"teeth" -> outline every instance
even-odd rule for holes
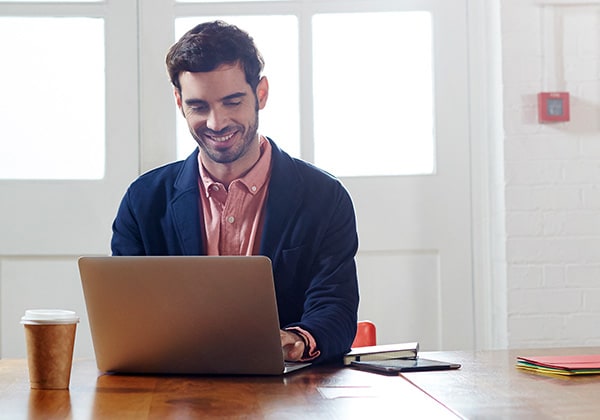
[[[230,139],[234,136],[235,133],[232,133],[226,136],[216,137],[212,137],[213,140],[217,142],[224,142]]]

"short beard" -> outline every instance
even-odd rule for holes
[[[258,99],[255,100],[255,117],[253,123],[249,125],[243,136],[243,141],[241,146],[238,150],[229,151],[226,153],[215,153],[206,146],[202,138],[202,136],[195,132],[190,127],[190,133],[204,153],[213,161],[217,163],[225,164],[233,162],[245,155],[248,150],[256,139],[258,131],[259,117],[259,110]]]

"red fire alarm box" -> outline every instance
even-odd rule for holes
[[[542,92],[538,94],[538,102],[539,122],[545,123],[546,122],[562,122],[569,121],[570,115],[569,92]]]

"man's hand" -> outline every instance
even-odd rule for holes
[[[289,361],[299,361],[304,353],[305,349],[305,344],[303,339],[299,335],[289,331],[280,330],[281,343],[284,360]]]

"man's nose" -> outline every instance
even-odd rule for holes
[[[207,120],[207,128],[208,128],[214,131],[219,131],[227,126],[227,117],[225,112],[213,109],[210,113]]]

